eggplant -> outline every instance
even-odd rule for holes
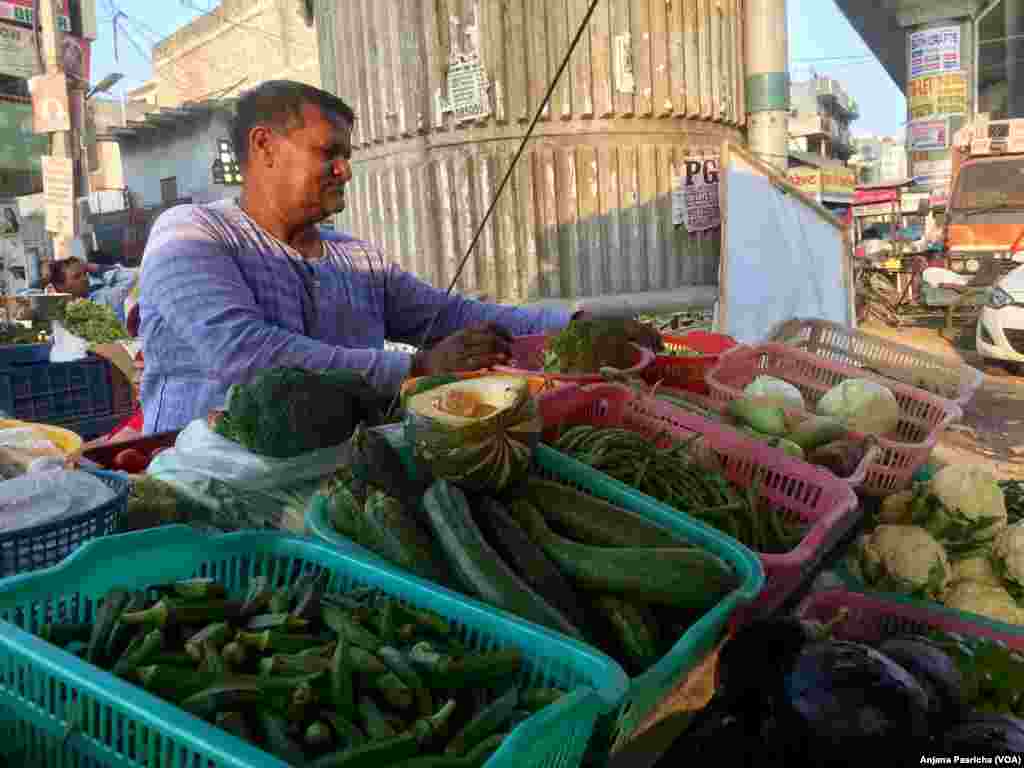
[[[927,751],[930,704],[927,693],[909,672],[878,651],[863,644],[844,641],[825,641],[806,646],[793,663],[784,681],[784,695],[777,701],[778,737],[784,741],[788,766],[813,765],[828,768],[863,767],[866,758],[884,756],[887,765],[909,765]]]
[[[991,713],[973,712],[942,736],[940,754],[982,756],[989,757],[1024,754],[1024,720],[1007,715]]]
[[[757,620],[743,627],[722,649],[719,659],[720,690],[726,699],[764,702],[777,694],[783,679],[795,659],[807,644],[825,639],[829,634],[833,625],[845,619],[847,613],[841,612],[828,624],[791,617],[785,617]]]
[[[683,766],[708,764],[744,768],[766,765],[764,747],[759,736],[759,723],[744,716],[711,706],[697,715],[693,723],[663,754],[654,768],[679,768]]]
[[[926,638],[914,636],[892,637],[877,647],[879,651],[911,673],[929,695],[931,709],[930,714],[931,726],[934,732],[943,732],[962,717],[965,705],[963,690],[963,677],[958,666],[950,656]]]

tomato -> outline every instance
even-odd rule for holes
[[[115,457],[113,461],[114,469],[132,474],[138,474],[144,472],[149,462],[145,454],[138,450],[133,448],[121,450]]]

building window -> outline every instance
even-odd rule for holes
[[[177,181],[176,177],[170,177],[168,178],[161,179],[161,199],[164,204],[169,203],[178,199],[178,194]]]
[[[977,91],[978,97],[977,112],[989,114],[991,119],[1024,118],[1024,0],[998,0],[980,15],[977,25]]]

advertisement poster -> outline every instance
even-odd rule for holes
[[[928,75],[959,71],[961,67],[961,33],[959,25],[913,32],[909,37],[910,59],[910,79]]]
[[[803,194],[816,200],[821,191],[821,170],[813,168],[795,168],[789,170],[787,180]]]
[[[0,101],[0,168],[18,171],[40,171],[40,156],[49,152],[50,143],[48,135],[38,135],[33,132],[33,114],[31,104],[9,101]]]
[[[912,120],[917,120],[942,116],[961,115],[966,113],[968,101],[968,80],[965,72],[952,72],[938,75],[928,75],[910,80],[908,86],[908,98]]]
[[[719,158],[695,158],[683,161],[685,172],[677,177],[675,188],[672,193],[673,213],[673,224],[677,226],[685,224],[687,231],[691,233],[703,232],[721,226],[721,214],[719,202]]]
[[[909,151],[914,152],[936,151],[947,149],[949,145],[949,121],[945,119],[929,120],[917,121],[910,123],[908,133]]]
[[[834,198],[848,198],[852,200],[856,186],[856,175],[851,169],[824,169],[821,173],[821,187],[823,195]]]
[[[28,28],[32,28],[34,17],[34,0],[0,0],[0,20],[10,22]],[[60,4],[60,15],[58,20],[59,28],[63,31],[70,31],[70,0],[63,0]]]
[[[67,78],[62,74],[36,76],[29,80],[29,88],[32,98],[32,105],[34,121],[33,130],[39,134],[71,130],[67,85]]]
[[[70,237],[75,236],[74,227],[75,212],[74,207],[74,194],[73,161],[69,158],[43,156],[42,163],[46,221],[46,231]]]
[[[0,23],[0,74],[23,79],[27,79],[36,75],[40,70],[32,32],[23,28],[9,24]]]

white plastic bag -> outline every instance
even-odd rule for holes
[[[52,323],[52,346],[50,352],[50,363],[71,362],[83,359],[87,356],[89,345],[87,341],[70,333],[59,321],[55,320]]]
[[[170,484],[209,513],[211,526],[226,529],[256,527],[278,528],[293,517],[294,508],[301,508],[318,489],[323,479],[333,474],[347,458],[347,444],[317,451],[290,459],[274,459],[255,454],[214,432],[204,419],[191,422],[179,435],[174,447],[158,454],[149,465],[147,474]]]
[[[62,451],[40,431],[30,426],[0,430],[0,478],[12,479],[26,473],[63,468],[66,458]]]

